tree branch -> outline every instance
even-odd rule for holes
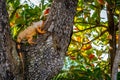
[[[87,24],[94,25],[107,28],[109,27],[101,24],[97,24],[84,22],[74,22],[76,23],[80,23]]]
[[[101,34],[90,41],[86,43],[83,43],[83,45],[88,44],[92,42],[100,37],[106,32],[109,31],[107,29],[102,32],[101,33]]]
[[[118,24],[119,31],[119,35],[118,39],[119,37],[118,42],[118,48],[116,52],[115,58],[113,63],[112,74],[112,80],[117,80],[118,67],[120,60],[119,62],[120,58],[120,13],[119,15],[119,26]]]
[[[87,28],[83,30],[79,30],[78,28],[78,31],[74,31],[74,33],[81,32],[92,29],[93,28],[100,27],[102,26],[99,26],[95,25],[95,26]]]

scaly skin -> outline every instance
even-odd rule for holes
[[[42,21],[38,21],[40,22],[35,22],[30,26],[24,30],[20,32],[17,38],[17,42],[19,43],[23,40],[26,39],[27,40],[29,44],[33,44],[35,43],[31,40],[33,40],[33,36],[37,34],[38,33],[42,34],[46,32],[43,30],[41,30],[41,27],[44,26],[44,22]]]

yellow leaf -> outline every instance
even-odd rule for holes
[[[79,8],[78,6],[77,11],[82,11],[83,10],[80,6]]]
[[[120,14],[120,11],[119,10],[115,10],[116,15],[117,14]]]
[[[75,16],[74,18],[74,22],[76,22],[77,21],[77,17]]]
[[[82,52],[81,54],[83,57],[87,57],[88,55],[87,54]]]

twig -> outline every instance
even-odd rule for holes
[[[77,23],[81,23],[85,24],[96,25],[96,26],[108,28],[109,27],[101,24],[97,24],[84,22],[74,22]]]
[[[103,25],[93,25],[95,26],[91,27],[81,30],[77,29],[79,30],[75,31],[73,32],[75,33],[81,32],[92,29],[93,28],[100,27],[109,28],[107,26]]]
[[[89,44],[90,43],[102,36],[104,33],[108,31],[107,29],[102,32],[101,33],[101,34],[90,41],[86,43],[83,43],[83,45]]]

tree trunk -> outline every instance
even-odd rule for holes
[[[119,35],[118,46],[115,57],[112,70],[112,79],[110,80],[117,80],[118,67],[118,66],[120,62],[119,59],[120,61],[120,13],[119,15],[119,26],[118,24]]]
[[[24,53],[25,69],[25,80],[49,80],[54,76],[62,69],[65,56],[65,54],[67,50],[68,46],[70,42],[71,37],[73,28],[73,19],[75,15],[77,4],[77,0],[54,0],[51,7],[50,13],[43,29],[47,31],[45,34],[41,35],[40,34],[35,42],[37,43],[36,45],[26,46],[22,45],[23,55]]]
[[[10,80],[17,79],[21,80],[20,74],[19,72],[19,68],[18,70],[20,63],[19,58],[17,54],[16,48],[15,44],[16,45],[12,40],[12,38],[10,36],[10,28],[8,24],[9,24],[8,21],[8,13],[7,13],[5,0],[0,0],[0,80]]]
[[[107,6],[107,10],[108,24],[108,31],[109,33],[112,37],[113,38],[109,41],[111,49],[110,50],[110,66],[111,64],[110,72],[112,75],[112,71],[114,60],[116,53],[116,27],[114,23],[114,12],[113,14],[114,10],[113,6],[114,8],[113,4],[109,4],[108,2]]]

